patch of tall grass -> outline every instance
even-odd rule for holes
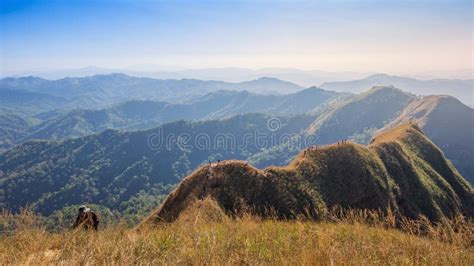
[[[210,209],[198,208],[189,212],[172,224],[166,224],[142,226],[137,230],[131,229],[120,223],[102,229],[98,232],[75,230],[67,230],[56,232],[47,232],[34,214],[27,211],[16,215],[5,212],[0,216],[0,223],[4,231],[0,238],[0,261],[4,264],[90,264],[282,264],[411,264],[474,265],[474,222],[461,216],[433,223],[423,217],[417,220],[403,219],[396,219],[390,214],[365,210],[349,210],[335,209],[329,214],[327,219],[317,222],[301,219],[286,221],[275,219],[263,219],[246,215],[233,219],[225,218],[220,214],[207,215]]]

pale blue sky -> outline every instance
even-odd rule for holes
[[[0,0],[2,4],[0,14],[1,25],[0,42],[2,71],[18,71],[47,68],[74,68],[92,65],[113,68],[121,68],[133,65],[150,64],[196,68],[219,67],[290,67],[306,69],[368,71],[382,72],[452,70],[472,67],[473,9],[471,1],[338,1],[268,1],[264,0],[244,1],[215,1],[87,0]]]

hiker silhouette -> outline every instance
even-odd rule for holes
[[[72,228],[74,229],[78,227],[81,227],[86,230],[93,229],[97,231],[98,230],[99,220],[97,214],[94,212],[89,208],[88,208],[84,205],[83,205],[79,207],[78,211],[78,215],[74,224]]]

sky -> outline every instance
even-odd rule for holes
[[[87,0],[0,0],[0,72],[48,69],[77,68],[88,66],[112,68],[122,68],[152,65],[167,68],[192,68],[243,67],[247,68],[280,67],[331,71],[394,72],[472,69],[473,61],[473,7],[470,0],[399,1],[351,0],[304,1],[300,0],[272,1],[264,0],[242,1],[217,1]]]

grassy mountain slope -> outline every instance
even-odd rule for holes
[[[400,211],[410,217],[422,213],[432,219],[447,214],[451,216],[456,212],[460,211],[471,216],[474,215],[474,192],[471,185],[462,177],[456,169],[444,156],[443,152],[433,143],[429,140],[415,123],[406,123],[377,135],[374,139],[370,147],[378,156],[382,160],[389,175],[396,184],[394,191]]]
[[[129,229],[122,226],[110,226],[93,233],[76,230],[72,230],[50,233],[44,231],[40,225],[27,224],[36,217],[0,217],[2,224],[12,221],[19,227],[13,234],[1,236],[0,247],[0,256],[4,264],[18,264],[65,265],[76,264],[79,258],[87,258],[87,262],[94,265],[111,264],[127,265],[132,264],[172,265],[180,264],[219,265],[233,264],[266,265],[314,265],[381,265],[473,265],[474,255],[472,251],[472,222],[443,224],[439,226],[434,226],[422,220],[406,224],[406,232],[397,230],[383,220],[374,222],[374,216],[367,212],[362,215],[355,215],[333,222],[259,220],[248,216],[241,219],[205,220],[208,208],[197,206],[196,210],[189,215],[190,219],[159,227],[145,227],[138,230]],[[421,225],[426,229],[428,235],[416,235]],[[211,205],[204,201],[202,205]]]
[[[427,96],[410,103],[400,115],[400,116],[387,125],[382,130],[388,129],[410,121],[414,121],[418,123],[423,130],[436,145],[441,148],[448,159],[450,159],[463,176],[474,184],[474,167],[472,163],[474,160],[474,130],[474,110],[463,104],[458,100],[449,96]]]
[[[157,221],[171,222],[178,218],[181,212],[198,200],[209,197],[215,200],[223,211],[229,214],[234,214],[245,210],[257,215],[266,216],[269,209],[274,211],[270,214],[286,218],[292,218],[301,215],[317,218],[322,217],[329,207],[338,206],[349,208],[375,209],[386,210],[390,208],[399,214],[410,217],[417,217],[424,215],[433,220],[437,220],[444,216],[452,216],[461,211],[471,218],[474,214],[474,191],[470,185],[444,157],[442,153],[423,133],[416,124],[406,124],[376,137],[373,143],[368,147],[350,143],[331,145],[303,151],[287,167],[272,167],[260,170],[238,161],[223,162],[219,164],[203,166],[184,179],[177,189],[171,193],[161,207],[144,222]]]
[[[390,87],[375,87],[369,92],[340,100],[335,101],[316,112],[317,119],[309,128],[306,134],[314,138],[316,143],[323,144],[334,142],[344,139],[350,139],[358,143],[365,144],[379,131],[383,131],[412,120],[417,122],[430,139],[441,148],[446,156],[469,182],[473,182],[474,169],[471,163],[474,159],[474,149],[471,144],[474,140],[474,113],[473,109],[463,104],[458,100],[449,96],[439,95],[427,96],[419,98]],[[254,155],[250,159],[257,167],[265,167],[269,165],[285,165],[291,157],[298,153],[298,149],[294,149],[291,144],[286,143]]]

